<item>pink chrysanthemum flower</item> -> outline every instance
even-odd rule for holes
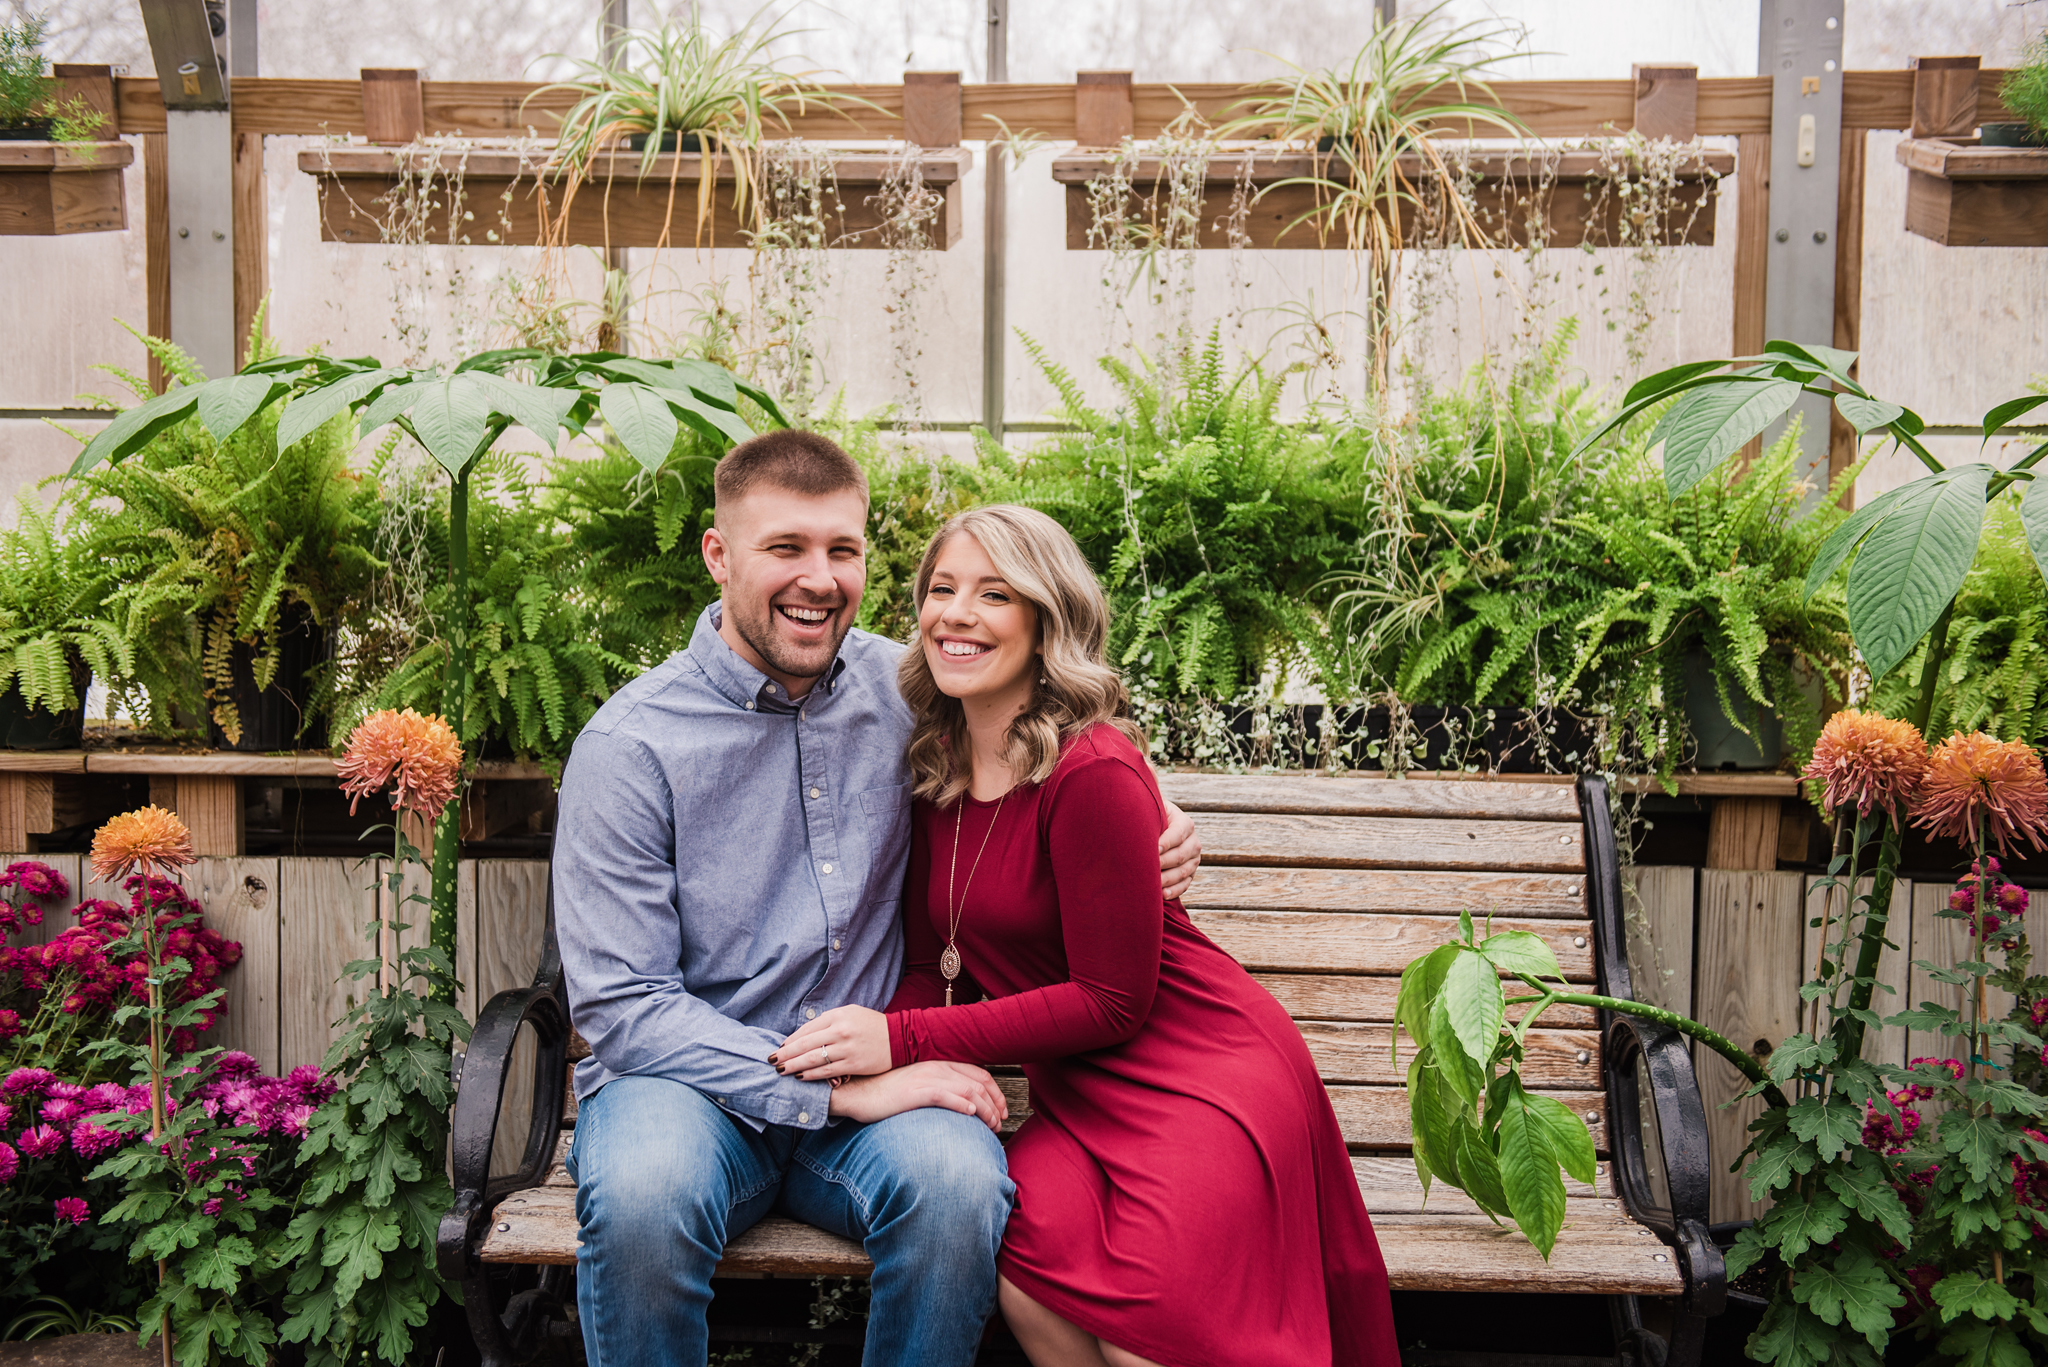
[[[89,859],[96,878],[110,883],[135,870],[147,874],[178,869],[195,859],[191,835],[184,823],[172,812],[152,805],[111,818],[95,835]]]
[[[1822,805],[1830,811],[1853,804],[1862,817],[1880,809],[1899,821],[1912,804],[1928,766],[1927,748],[1919,731],[1910,723],[1854,709],[1836,713],[1826,724],[1803,775],[1824,785]]]
[[[91,1216],[90,1207],[84,1199],[76,1197],[61,1197],[52,1202],[58,1219],[67,1220],[74,1226],[83,1225]]]
[[[351,815],[359,801],[395,779],[394,808],[418,814],[431,824],[453,798],[462,766],[462,748],[452,729],[438,716],[421,714],[409,708],[374,712],[354,728],[336,771],[343,790],[351,797]]]
[[[50,1158],[61,1152],[65,1145],[65,1135],[54,1127],[47,1125],[38,1125],[21,1131],[18,1141],[20,1151],[28,1157],[38,1159]]]
[[[14,1147],[0,1142],[0,1185],[11,1181],[19,1170],[19,1159]]]
[[[2037,850],[2048,849],[2048,776],[2036,751],[2024,742],[2001,742],[1981,732],[1953,736],[1934,748],[1914,811],[1914,822],[1935,835],[1974,845],[1981,821],[1987,841],[2003,852],[2023,838]]]
[[[118,1145],[121,1139],[121,1133],[91,1123],[82,1121],[72,1128],[69,1137],[72,1148],[84,1159],[95,1159]]]

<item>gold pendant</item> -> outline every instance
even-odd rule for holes
[[[949,984],[960,975],[962,965],[961,958],[955,946],[949,943],[943,951],[939,963],[940,971]]]

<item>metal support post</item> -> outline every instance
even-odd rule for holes
[[[1843,84],[1843,0],[1762,0],[1760,11],[1759,73],[1773,78],[1768,234],[1765,258],[1765,337],[1823,346],[1833,343]],[[1830,404],[1818,395],[1802,395],[1792,411],[1801,421],[1802,469],[1818,486],[1808,503],[1816,503],[1827,482]],[[1768,442],[1782,432],[1782,426],[1764,435]]]
[[[1006,169],[1003,154],[991,142],[985,162],[985,232],[983,308],[983,424],[997,442],[1004,436],[1004,354],[1007,340],[1006,305]],[[987,0],[987,83],[1007,83],[1008,0]]]
[[[166,156],[168,187],[169,338],[194,358],[209,376],[228,375],[236,369],[234,278],[234,148],[225,52],[230,27],[225,9],[202,0],[141,0],[141,9],[166,108]]]
[[[612,245],[604,250],[607,277],[598,297],[609,306],[613,305],[614,297],[611,287],[611,274],[617,272],[620,280],[615,306],[622,315],[613,345],[621,352],[631,352],[630,328],[622,325],[629,321],[631,309],[628,247]],[[616,65],[624,54],[624,31],[629,27],[629,0],[604,0],[601,25],[600,59],[609,65]]]

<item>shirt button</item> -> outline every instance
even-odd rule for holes
[[[816,799],[822,796],[822,790],[818,787],[814,786],[809,789],[809,795],[812,799]]]
[[[832,949],[836,951],[841,948],[841,941],[836,938],[831,943]]]
[[[816,1013],[815,1009],[809,1009],[807,1008],[805,1012],[806,1019],[814,1019],[817,1013]]]
[[[833,869],[832,863],[827,862],[822,865],[822,872],[829,875]]]
[[[745,704],[745,710],[756,710],[756,702],[752,699],[748,699]]]
[[[800,1123],[807,1125],[809,1118],[807,1111],[800,1111],[798,1118]]]

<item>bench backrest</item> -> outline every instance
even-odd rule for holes
[[[1551,946],[1568,979],[1591,985],[1598,979],[1587,848],[1589,832],[1577,790],[1562,783],[1162,774],[1162,790],[1196,819],[1204,850],[1202,870],[1184,901],[1196,925],[1254,974],[1295,1018],[1318,1065],[1348,1142],[1360,1148],[1401,1150],[1410,1144],[1405,1075],[1412,1047],[1404,1035],[1398,1059],[1388,1052],[1399,974],[1408,963],[1455,935],[1459,911],[1492,918],[1493,928],[1533,930]],[[1590,1008],[1553,1008],[1529,1038],[1524,1080],[1553,1093],[1587,1121],[1600,1148],[1606,1149],[1604,1086],[1596,1021]]]

